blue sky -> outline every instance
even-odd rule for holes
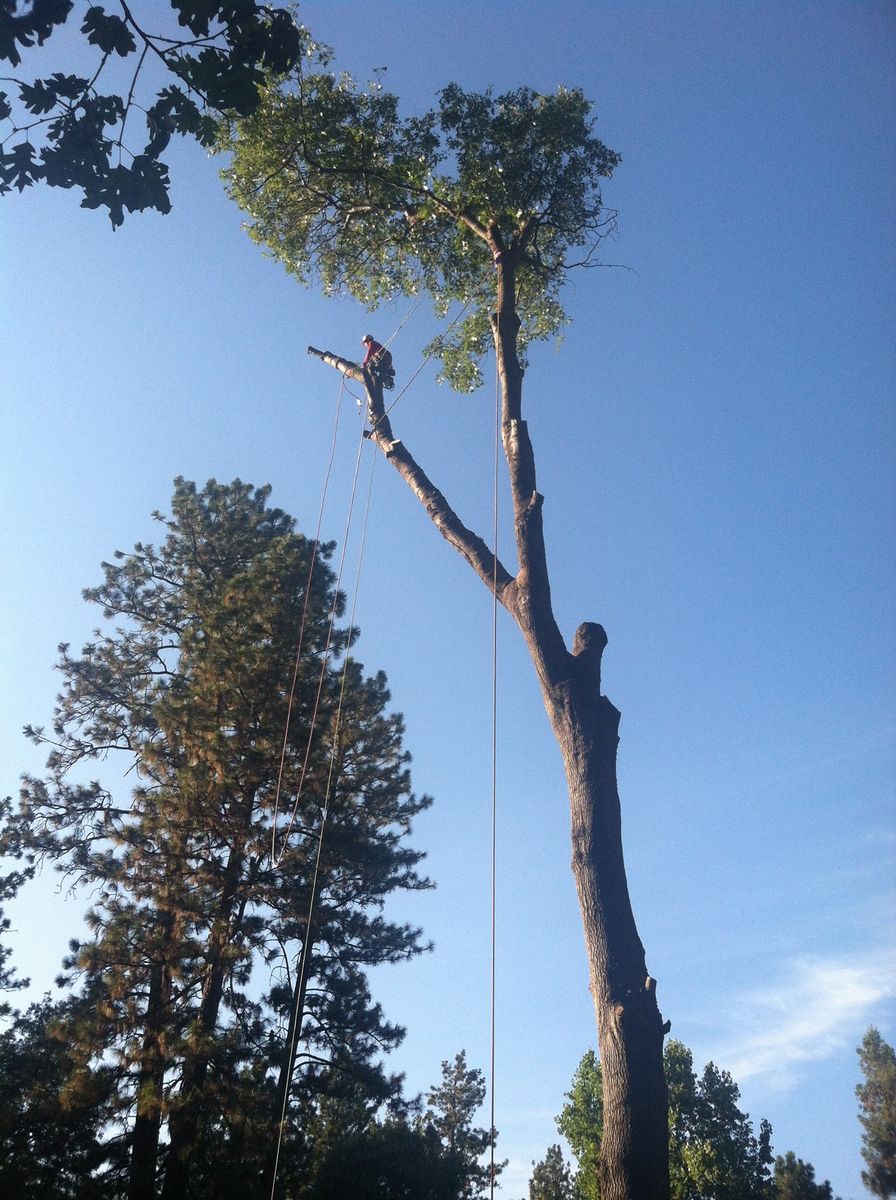
[[[896,12],[888,2],[432,4],[383,1],[376,9],[332,1],[302,5],[303,19],[361,81],[379,66],[410,112],[428,107],[437,88],[581,85],[595,102],[600,136],[624,157],[604,196],[620,217],[601,270],[580,274],[567,291],[572,322],[560,349],[538,348],[526,378],[526,410],[539,462],[556,611],[568,637],[582,619],[605,624],[604,688],[621,711],[620,783],[631,894],[662,1009],[700,1064],[710,1058],[734,1073],[750,1115],[772,1120],[775,1148],[808,1158],[844,1199],[861,1196],[855,1048],[869,1022],[896,1039],[893,551],[895,445],[893,312],[896,308]],[[174,475],[273,484],[273,500],[314,529],[338,388],[336,375],[304,353],[309,343],[352,356],[365,329],[388,337],[408,311],[402,303],[374,314],[303,291],[250,243],[202,150],[178,141],[167,155],[174,179],[172,215],[133,217],[113,235],[105,216],[80,210],[74,195],[32,192],[3,199],[0,235],[4,399],[0,737],[3,793],[42,761],[19,728],[51,717],[56,643],[85,640],[96,618],[79,598],[113,550],[153,536],[150,511],[167,506]],[[405,712],[416,787],[437,800],[415,832],[438,890],[395,905],[435,939],[435,952],[416,964],[379,970],[374,983],[388,1014],[410,1030],[393,1063],[422,1091],[461,1046],[476,1065],[488,1063],[491,608],[485,589],[433,531],[399,479],[379,463],[358,605],[362,660],[389,675],[395,707]],[[520,638],[507,619],[499,627],[499,803],[497,1116],[510,1200],[524,1196],[531,1160],[543,1156],[577,1060],[596,1038],[573,886],[562,766]],[[467,398],[437,388],[427,367],[393,413],[395,428],[472,528],[491,527],[493,384]],[[17,907],[15,948],[38,993],[49,987],[86,900],[57,893],[47,877]],[[324,528],[341,537],[358,431],[349,408]],[[400,383],[411,375],[436,325],[421,305],[393,344]]]

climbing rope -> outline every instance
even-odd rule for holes
[[[301,660],[309,602],[323,515],[336,448],[343,394],[346,389],[344,376],[340,382],[331,448],[323,488],[300,625],[276,785],[272,831],[271,863],[277,868],[286,852],[303,795],[332,645],[337,607],[355,503],[364,438],[359,438],[348,510],[316,695],[297,789],[279,856],[277,852],[277,827],[292,713]],[[351,660],[346,647],[330,750],[328,771],[310,891],[307,920],[289,1024],[293,1030],[287,1050],[287,1065],[272,1174],[270,1200],[274,1200],[290,1091],[291,1075],[304,1017],[303,1000],[312,943],[312,928],[318,897],[318,884],[340,735],[348,672]],[[494,517],[495,560],[493,582],[492,781],[491,1049],[490,1058],[491,1086],[491,1135],[490,1196],[494,1200],[495,1172],[494,1123],[496,951],[496,868],[497,654],[498,471],[500,427],[500,390],[496,375],[496,419]],[[354,623],[370,512],[376,456],[373,456],[348,627],[350,640]],[[443,341],[438,338],[386,411],[387,415],[405,394]],[[385,345],[389,347],[420,303],[420,293]],[[471,297],[461,308],[442,337],[447,336],[472,302]]]
[[[297,818],[299,805],[303,795],[317,726],[317,719],[329,664],[342,578],[353,516],[364,438],[359,438],[350,498],[330,611],[325,642],[314,703],[297,790],[293,802],[289,822],[283,837],[283,849],[273,865],[279,865]],[[303,628],[300,635],[300,643],[304,633]]]
[[[342,727],[342,716],[351,659],[346,647],[333,728],[323,805],[321,809],[317,849],[315,853],[305,932],[295,989],[295,1000],[289,1016],[289,1025],[293,1031],[287,1051],[287,1069],[284,1074],[282,1103],[277,1126],[277,1142],[271,1175],[271,1200],[275,1200],[279,1162],[283,1146],[283,1140],[296,1047],[300,1039],[303,1016],[303,998],[312,945],[312,926],[318,899],[321,857],[324,851],[324,836],[330,812],[330,801]],[[351,496],[333,598],[330,614],[330,627],[327,638],[317,697],[300,778],[300,783],[284,840],[285,845],[293,828],[306,775],[313,733],[330,650],[331,639],[343,569],[357,490],[363,445],[362,436],[357,444],[354,475],[351,481]],[[373,487],[373,470],[372,466],[363,523],[348,625],[350,637],[355,624],[355,616],[361,583],[361,569],[366,542]]]
[[[344,375],[341,379],[328,462],[324,480],[299,629],[275,790],[271,851],[271,863],[274,868],[279,867],[290,834],[294,826],[310,759],[311,749],[327,667],[335,617],[335,609],[331,611],[324,655],[297,793],[293,803],[291,817],[282,841],[284,850],[277,854],[277,829],[291,722],[300,667],[313,577],[317,559],[322,522],[337,444],[343,395],[347,390]],[[420,303],[423,295],[421,290],[385,344],[390,345],[405,326]],[[357,476],[358,462],[349,511],[350,522]],[[345,542],[341,562],[344,562]],[[396,400],[407,390],[408,384]]]
[[[497,579],[499,527],[499,478],[501,415],[500,381],[496,370],[493,519],[493,535],[494,557],[492,585],[492,700],[491,723],[491,927],[490,996],[490,1200],[494,1200],[496,1181],[495,1158],[496,1080],[496,1021],[497,877],[497,755],[498,613]]]
[[[323,517],[337,444],[343,396],[345,389],[341,384],[337,399],[334,425],[328,461],[323,486],[305,591],[288,702],[275,791],[272,827],[271,862],[273,867],[278,867],[283,854],[277,855],[277,824],[291,721],[299,672],[313,578],[317,559]]]

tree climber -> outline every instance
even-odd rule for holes
[[[369,372],[374,381],[386,390],[393,390],[395,377],[391,352],[375,340],[371,334],[367,333],[362,337],[362,342],[367,348],[366,356],[361,366],[363,371]]]

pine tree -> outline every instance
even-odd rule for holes
[[[575,1183],[570,1169],[563,1157],[561,1147],[555,1144],[550,1147],[542,1161],[533,1165],[534,1169],[529,1184],[529,1200],[581,1200],[581,1195]]]
[[[104,1137],[103,1125],[115,1114],[111,1102],[113,1072],[108,1068],[85,1069],[79,1046],[69,1044],[66,1034],[77,1001],[52,1002],[46,997],[15,1017],[0,1034],[0,1195],[27,1200],[111,1200],[115,1193],[107,1186],[124,1151],[119,1139]]]
[[[867,1031],[858,1052],[865,1081],[856,1086],[860,1109],[859,1118],[863,1128],[862,1153],[867,1169],[862,1171],[862,1179],[867,1189],[875,1195],[884,1198],[896,1196],[896,1055],[893,1048],[881,1036],[878,1030],[872,1026]]]
[[[10,919],[5,915],[3,905],[14,898],[25,881],[33,874],[32,870],[14,870],[0,875],[0,934],[4,934],[10,929]],[[15,969],[10,963],[12,948],[0,943],[0,993],[17,991],[28,985],[29,980],[17,978]],[[7,854],[16,858],[20,853],[20,847],[11,838],[0,840],[0,854]],[[0,798],[0,830],[11,813],[11,805],[8,798]],[[8,1003],[0,998],[0,1017],[7,1016],[11,1009]]]
[[[789,1150],[784,1156],[776,1156],[774,1166],[774,1192],[775,1200],[834,1200],[832,1189],[828,1180],[818,1184],[815,1180],[815,1170],[811,1163],[804,1162]]]
[[[474,1200],[487,1194],[491,1177],[491,1165],[482,1161],[497,1133],[472,1125],[476,1114],[485,1099],[486,1089],[483,1073],[479,1069],[467,1067],[465,1052],[461,1050],[452,1062],[442,1062],[442,1080],[427,1093],[427,1108],[423,1120],[424,1129],[434,1132],[446,1156],[457,1165],[459,1184],[456,1200]],[[496,1178],[506,1164],[495,1162]]]
[[[429,886],[416,870],[421,854],[405,845],[412,820],[430,801],[411,795],[401,717],[387,712],[389,695],[383,675],[367,678],[348,652],[352,631],[329,628],[344,608],[326,561],[333,547],[314,545],[295,533],[293,519],[267,504],[269,489],[210,482],[204,490],[178,479],[161,545],[141,544],[104,565],[104,582],[84,592],[107,622],[78,657],[61,646],[62,687],[51,737],[33,728],[32,737],[52,744],[47,777],[26,779],[18,824],[34,858],[50,858],[73,882],[90,886],[89,937],[75,944],[65,966],[80,1002],[66,1017],[66,1037],[80,1052],[84,1071],[112,1072],[116,1120],[128,1129],[127,1192],[131,1200],[154,1198],[160,1177],[165,1200],[199,1192],[201,1176],[236,1157],[241,1163],[242,1196],[252,1195],[269,1170],[271,1142],[288,1082],[290,1115],[314,1105],[316,1096],[351,1087],[381,1101],[397,1089],[379,1059],[404,1036],[371,998],[365,972],[372,964],[405,960],[422,950],[420,930],[384,920],[380,910],[391,891]],[[76,782],[84,767],[114,754],[139,778],[127,797],[123,780]],[[304,1016],[297,1054],[285,1053],[284,1038],[298,996]],[[302,629],[302,658],[285,747],[284,736],[298,629]],[[328,808],[313,921],[309,922],[312,881],[324,812]],[[306,1147],[290,1122],[284,1142],[292,1170]],[[275,810],[282,751],[281,804]]]

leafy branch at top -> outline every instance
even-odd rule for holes
[[[594,135],[591,105],[580,89],[560,88],[550,96],[523,87],[501,95],[467,92],[452,83],[438,92],[438,106],[420,115],[402,117],[395,97],[377,80],[361,89],[350,76],[329,71],[329,54],[318,57],[310,46],[305,63],[289,78],[271,85],[251,116],[232,121],[222,147],[231,153],[231,164],[224,172],[232,198],[250,215],[250,235],[266,247],[304,284],[318,282],[326,294],[348,293],[370,308],[397,295],[428,291],[439,314],[456,302],[471,306],[465,320],[433,350],[443,361],[443,377],[462,392],[480,384],[479,362],[492,340],[489,314],[495,303],[495,262],[512,259],[522,352],[531,341],[554,335],[566,320],[559,293],[573,258],[586,263],[615,220],[602,203],[601,181],[612,173],[620,158]]]

